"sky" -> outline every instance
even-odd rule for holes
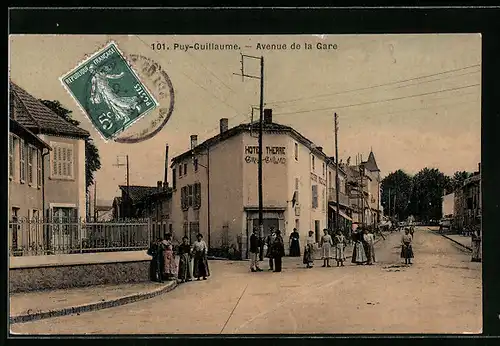
[[[119,194],[118,185],[126,183],[126,168],[116,166],[117,160],[124,162],[122,156],[128,154],[130,163],[130,185],[153,185],[163,179],[165,146],[168,142],[170,159],[190,148],[190,134],[197,134],[199,143],[217,134],[220,118],[229,118],[229,127],[251,120],[251,107],[259,105],[259,80],[241,78],[241,61],[240,53],[264,57],[264,101],[267,108],[273,108],[273,121],[293,127],[323,149],[331,157],[334,153],[333,113],[337,112],[339,119],[339,159],[345,160],[350,156],[352,164],[359,153],[365,160],[372,149],[383,176],[400,168],[413,175],[425,167],[437,168],[450,175],[459,170],[475,171],[480,161],[481,143],[481,36],[477,34],[430,34],[426,35],[340,35],[232,36],[42,35],[11,35],[10,40],[10,79],[37,98],[60,101],[91,135],[100,152],[102,167],[96,174],[98,200],[109,201]],[[144,56],[157,62],[169,76],[175,92],[174,110],[168,123],[156,136],[144,142],[129,144],[104,141],[74,100],[63,87],[58,79],[112,40],[127,57],[131,54]],[[197,43],[238,44],[242,49],[226,51],[205,51],[172,49],[175,43],[180,45]],[[122,135],[129,135],[147,127],[155,113],[153,112],[136,123]],[[255,75],[260,73],[258,60],[245,58],[245,73]],[[258,44],[287,45],[286,49],[266,50],[258,49]],[[317,49],[317,43],[336,45],[336,49]],[[152,90],[153,86],[137,71],[142,81]],[[152,50],[152,44],[161,48],[165,45],[170,50]],[[301,49],[290,49],[293,43],[300,44]],[[305,43],[311,44],[312,49],[305,49]]]

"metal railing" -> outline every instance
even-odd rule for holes
[[[349,199],[347,195],[341,192],[339,192],[339,203],[342,205],[349,206]],[[328,201],[331,202],[336,202],[336,195],[335,188],[328,188]]]
[[[29,256],[82,253],[143,250],[148,248],[152,237],[150,220],[125,220],[105,222],[95,222],[84,220],[77,220],[66,222],[49,221],[38,219],[21,219],[9,222],[9,256]]]

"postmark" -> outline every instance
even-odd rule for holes
[[[173,85],[166,71],[161,66],[161,65],[152,59],[136,54],[130,54],[128,57],[129,61],[138,72],[144,82],[148,84],[153,94],[159,102],[159,107],[153,111],[143,120],[148,122],[145,127],[131,134],[123,135],[115,139],[115,142],[132,144],[147,140],[159,133],[168,122],[174,110],[175,100],[175,94]]]
[[[159,106],[158,102],[129,64],[114,42],[110,42],[103,48],[95,53],[61,78],[61,82],[76,101],[105,141],[113,139],[147,114]]]

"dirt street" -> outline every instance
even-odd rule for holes
[[[482,328],[482,301],[481,264],[470,262],[472,256],[450,241],[421,227],[415,231],[414,247],[415,257],[413,266],[405,267],[399,257],[401,233],[394,233],[376,245],[377,264],[370,266],[358,266],[348,263],[346,267],[321,268],[318,260],[314,269],[305,269],[300,259],[285,258],[283,273],[264,272],[251,274],[248,268],[249,262],[210,261],[212,276],[209,280],[184,284],[167,294],[151,299],[131,304],[99,311],[12,325],[11,332],[31,334],[144,334],[207,334],[261,333],[265,334],[314,333],[480,333]],[[267,270],[267,262],[261,266]]]

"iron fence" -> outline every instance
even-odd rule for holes
[[[127,220],[96,222],[85,220],[77,220],[67,222],[51,221],[37,219],[21,219],[9,222],[9,256],[29,256],[63,254],[140,250],[147,249],[152,239],[151,223],[148,219],[142,220]]]

